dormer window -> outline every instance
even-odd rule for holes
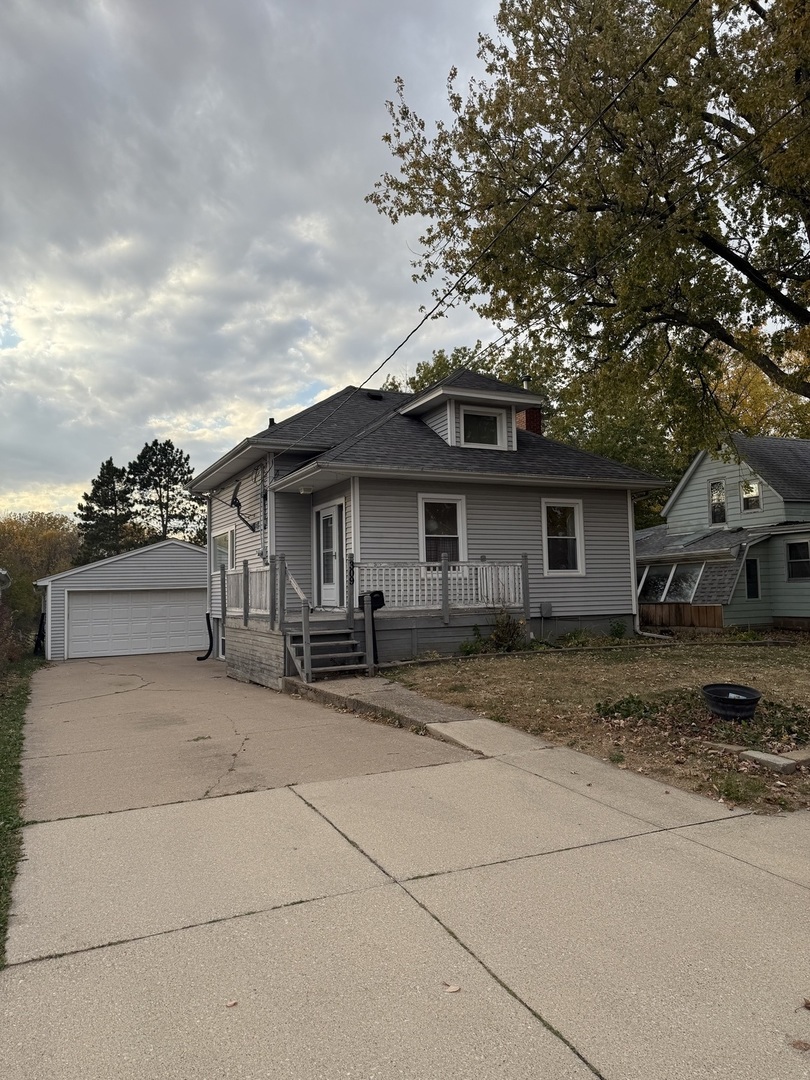
[[[741,507],[743,512],[760,511],[762,508],[762,502],[760,485],[758,480],[741,481],[740,489]]]
[[[507,449],[506,415],[504,410],[492,410],[466,406],[461,406],[461,441],[463,446],[476,448]]]
[[[725,524],[727,519],[726,514],[726,499],[725,480],[721,480],[711,481],[709,485],[710,521],[712,525]]]

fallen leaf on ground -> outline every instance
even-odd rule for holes
[[[460,986],[444,982],[443,986],[446,993],[455,993],[460,991]]]
[[[237,1005],[238,1004],[237,1000],[231,1000],[226,1003],[226,1008],[231,1008]]]
[[[796,1040],[791,1043],[791,1046],[795,1049],[802,1051],[810,1051],[810,1043],[803,1040]]]

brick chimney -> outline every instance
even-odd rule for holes
[[[516,427],[538,435],[543,435],[543,414],[541,408],[534,406],[516,412]]]

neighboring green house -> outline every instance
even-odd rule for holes
[[[636,533],[636,552],[641,622],[657,626],[776,626],[786,628],[810,627],[810,440],[734,436],[729,447],[730,460],[703,452],[697,455],[661,512],[667,523]]]

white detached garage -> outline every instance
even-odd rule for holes
[[[197,650],[207,647],[206,612],[207,553],[205,549],[179,540],[171,539],[38,580],[36,584],[44,594],[46,657],[50,660]]]

